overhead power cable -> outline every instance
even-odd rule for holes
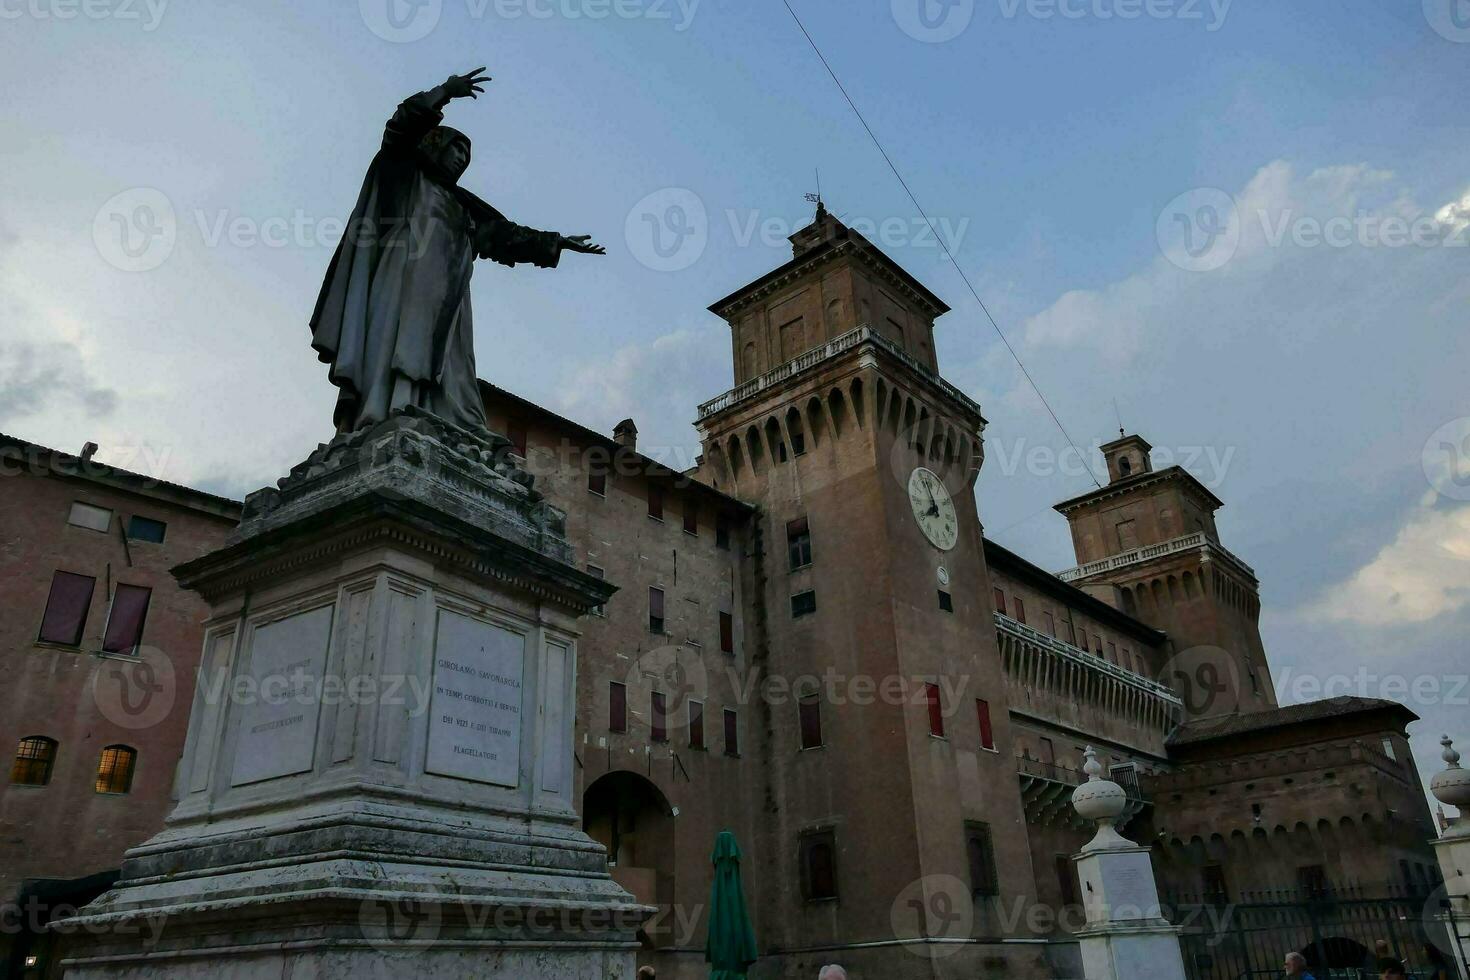
[[[925,222],[1006,349],[1068,443],[1078,454],[1094,484],[1101,488],[1090,461],[1072,438],[1035,381],[951,251],[943,236],[937,230],[899,170],[823,53],[788,0],[781,0],[784,6],[822,64],[913,205]]]

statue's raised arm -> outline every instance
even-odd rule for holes
[[[476,378],[469,285],[475,258],[487,258],[509,266],[521,263],[557,267],[563,250],[602,256],[606,250],[585,235],[569,236],[519,225],[458,185],[471,159],[471,142],[462,132],[443,125],[444,109],[455,98],[478,98],[490,80],[483,67],[403,100],[387,125],[380,151],[371,163],[350,222],[328,270],[311,323],[314,347],[340,392],[333,420],[341,433],[380,422],[411,405],[463,428],[483,431],[485,419]]]

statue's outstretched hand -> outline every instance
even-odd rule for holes
[[[561,243],[562,248],[585,254],[598,255],[606,255],[606,248],[592,241],[591,236],[585,235],[578,236],[562,236]]]
[[[483,86],[492,80],[490,76],[483,74],[487,69],[483,66],[465,75],[451,75],[442,87],[444,92],[452,98],[461,98],[465,97],[476,98],[483,90]]]

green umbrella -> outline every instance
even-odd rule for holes
[[[741,852],[733,834],[727,830],[718,833],[712,858],[715,871],[711,893],[706,958],[710,966],[710,980],[737,980],[745,977],[748,969],[757,959],[756,942],[746,909],[741,883],[739,866]]]

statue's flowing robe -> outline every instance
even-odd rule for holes
[[[334,420],[340,433],[384,421],[392,413],[413,404],[465,429],[484,430],[485,417],[476,379],[469,284],[476,254],[509,265],[524,262],[551,268],[559,261],[561,236],[516,225],[459,188],[419,149],[422,138],[443,119],[428,92],[404,100],[387,125],[381,149],[370,166],[350,222],[330,264],[311,322],[312,344],[320,360],[331,365],[328,377],[340,389]]]

